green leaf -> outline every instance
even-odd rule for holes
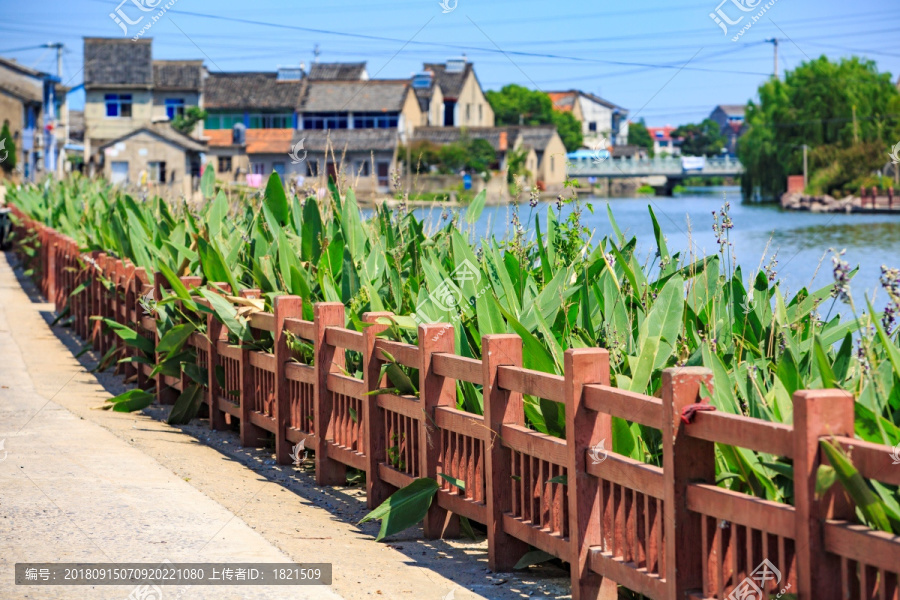
[[[568,481],[567,480],[567,474],[563,474],[556,476],[547,480],[547,484],[548,483],[567,485]]]
[[[463,481],[448,475],[444,473],[438,473],[438,475],[452,485],[458,488],[462,491],[465,491],[465,482]]]
[[[249,342],[253,341],[253,339],[248,322],[244,319],[238,316],[236,308],[225,298],[216,292],[206,289],[200,289],[199,292],[210,304],[210,306],[216,316],[224,325],[230,333],[242,341]]]
[[[208,163],[201,178],[200,185],[200,190],[202,194],[207,200],[213,197],[215,190],[215,173],[211,163]]]
[[[438,483],[434,479],[426,478],[420,478],[394,493],[379,506],[364,517],[359,523],[363,523],[375,519],[381,520],[381,528],[375,540],[378,541],[409,528],[423,520],[439,487]]]
[[[289,216],[289,207],[280,176],[274,170],[269,177],[266,188],[264,200],[266,206],[281,226],[286,226]]]
[[[888,519],[883,501],[874,494],[842,448],[826,439],[822,439],[819,444],[832,466],[838,479],[864,517],[870,527],[883,531],[891,532],[890,523]]]
[[[108,318],[101,318],[102,322],[115,332],[128,346],[134,347],[148,354],[154,353],[154,345],[152,341],[140,335],[134,330]]]
[[[465,215],[465,221],[470,224],[475,224],[480,217],[485,206],[486,200],[486,188],[478,193],[468,206]]]
[[[202,403],[203,399],[202,389],[200,385],[192,383],[179,396],[170,412],[167,423],[172,425],[181,424],[188,424],[197,414]]]
[[[113,404],[112,409],[116,412],[132,412],[140,410],[152,404],[156,396],[140,389],[134,389],[109,399],[107,402]]]
[[[177,325],[171,329],[162,337],[157,345],[156,353],[171,353],[178,352],[196,330],[193,324],[186,323]]]

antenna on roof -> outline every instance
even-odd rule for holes
[[[318,58],[321,53],[320,49],[319,44],[315,44],[313,51],[314,57],[313,65],[318,63]]]

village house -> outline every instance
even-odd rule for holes
[[[193,191],[194,178],[200,174],[201,156],[206,150],[206,146],[192,138],[177,131],[166,123],[152,123],[136,129],[100,145],[97,150],[102,157],[101,172],[110,183],[126,186],[137,186],[168,197],[190,197]]]
[[[429,124],[453,127],[493,127],[495,122],[493,111],[475,74],[474,67],[464,56],[459,59],[449,59],[444,64],[436,63],[424,63],[423,73],[431,73],[435,84],[429,87],[422,87],[421,97],[427,98],[428,111],[433,106],[442,113],[433,120],[429,120]],[[440,90],[440,97],[430,97],[428,91]]]
[[[200,106],[206,73],[200,60],[156,61],[152,60],[152,41],[149,37],[138,40],[102,38],[84,38],[84,154],[90,172],[104,172],[118,182],[140,185],[145,181],[166,184],[170,190],[191,190],[192,179],[200,176],[200,162],[189,155],[203,146],[198,139],[188,142],[181,138],[190,138],[174,130],[169,123],[191,106]],[[179,146],[184,155],[177,159],[171,154],[173,146]],[[136,153],[121,151],[123,143],[140,149]],[[197,124],[191,134],[200,137],[203,131],[202,124]],[[158,165],[150,163],[165,163],[167,167],[163,176]],[[116,159],[116,165],[106,164],[109,156]]]
[[[582,130],[585,147],[592,148],[622,145],[628,144],[628,131],[627,110],[595,95],[577,90],[548,92],[555,109],[562,112],[570,112],[582,125]]]
[[[362,128],[358,129],[337,129],[333,130],[315,129],[299,130],[294,133],[293,145],[303,148],[294,160],[301,158],[304,171],[301,177],[296,177],[291,181],[297,185],[323,188],[330,179],[344,182],[352,187],[358,195],[389,193],[392,173],[398,172],[398,150],[400,131],[396,128]]]
[[[509,161],[512,152],[525,152],[524,168],[526,172],[525,185],[535,186],[544,191],[561,190],[566,177],[566,149],[554,125],[539,125],[534,126],[479,127],[459,128],[437,127],[420,127],[415,130],[411,143],[428,142],[439,146],[457,142],[466,139],[483,139],[489,142],[497,155],[497,163],[491,167],[497,171],[505,171],[509,165]]]
[[[370,79],[366,68],[366,62],[353,62],[339,63],[312,63],[308,76],[309,81],[365,81]]]
[[[729,155],[736,156],[738,140],[747,130],[745,121],[746,105],[717,105],[708,117],[719,125],[720,131],[726,138],[726,148]]]
[[[657,157],[666,156],[681,156],[681,150],[680,140],[672,137],[672,133],[677,128],[670,125],[659,127],[648,127],[647,129],[653,141],[653,155]]]
[[[62,175],[65,160],[63,147],[65,143],[66,117],[66,88],[61,85],[57,77],[25,67],[14,61],[0,58],[0,128],[6,120],[15,145],[16,170],[27,180],[32,180],[44,173]],[[10,148],[0,148],[0,161],[5,160]]]

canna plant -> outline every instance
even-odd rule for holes
[[[77,240],[84,250],[103,250],[165,275],[174,295],[161,301],[159,323],[167,333],[183,323],[203,332],[195,316],[206,309],[195,300],[203,296],[235,341],[250,342],[246,318],[230,299],[206,291],[185,289],[177,278],[197,274],[206,282],[228,282],[234,294],[247,287],[262,290],[262,302],[252,309],[270,309],[275,295],[290,293],[304,298],[304,318],[311,319],[314,301],[343,302],[347,307],[347,327],[361,331],[364,311],[392,311],[385,336],[415,343],[418,322],[452,322],[456,353],[480,359],[482,335],[497,333],[517,333],[524,343],[524,367],[561,374],[565,348],[599,346],[609,349],[613,385],[640,393],[659,395],[662,369],[678,365],[708,367],[715,378],[710,400],[720,411],[791,424],[794,391],[834,386],[855,393],[858,438],[888,445],[900,444],[900,355],[897,330],[879,320],[872,310],[846,318],[834,313],[847,303],[844,288],[853,271],[843,269],[835,284],[787,295],[778,283],[773,264],[746,275],[730,257],[729,229],[733,227],[726,204],[713,221],[720,240],[719,253],[701,257],[670,250],[652,208],[647,209],[654,228],[655,253],[643,261],[638,256],[638,239],[624,236],[608,206],[609,233],[601,237],[581,226],[579,206],[563,218],[564,200],[548,206],[543,220],[532,211],[524,223],[533,223],[534,237],[527,236],[516,205],[510,236],[476,239],[472,229],[485,200],[477,197],[465,217],[454,215],[432,232],[413,213],[379,206],[365,219],[352,190],[331,189],[326,197],[288,197],[277,174],[270,177],[264,192],[230,201],[223,190],[215,190],[214,173],[208,168],[200,185],[206,200],[200,207],[172,206],[158,198],[139,201],[102,183],[77,177],[66,183],[16,189],[11,200],[34,217]],[[720,485],[773,500],[791,501],[790,464],[767,454],[720,445],[716,448]],[[661,464],[661,432],[616,418],[613,425],[612,450],[641,461]],[[525,396],[526,420],[532,428],[557,437],[564,436],[564,408],[552,402]],[[480,387],[462,382],[457,388],[458,408],[480,414],[483,407]],[[415,374],[387,358],[386,373],[393,387],[414,394]],[[361,361],[348,353],[347,372],[359,375]],[[294,357],[308,362],[311,352],[297,341]],[[174,352],[171,359],[185,367],[192,359]],[[271,340],[251,340],[264,346]]]

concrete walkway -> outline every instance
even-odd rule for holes
[[[12,255],[0,256],[0,440],[5,445],[0,451],[0,598],[128,599],[134,586],[14,586],[15,562],[328,562],[333,563],[333,586],[197,586],[163,587],[163,598],[132,596],[136,600],[172,600],[176,598],[358,599],[369,598],[428,600],[487,598],[502,600],[526,597],[569,598],[567,573],[554,567],[498,576],[487,572],[485,540],[422,540],[421,530],[409,530],[385,544],[372,541],[379,524],[354,525],[366,511],[361,488],[319,488],[303,470],[275,465],[270,450],[241,448],[234,432],[210,432],[204,420],[180,428],[166,425],[160,406],[133,415],[97,410],[110,396],[125,391],[120,378],[108,373],[93,375],[84,367],[93,361],[74,357],[80,343],[67,328],[48,326],[54,307],[41,301],[28,281],[18,281],[11,265]]]

